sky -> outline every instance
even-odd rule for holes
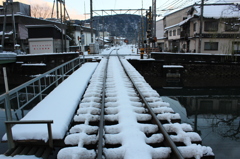
[[[113,9],[138,9],[142,8],[146,9],[153,4],[151,0],[92,0],[93,6],[93,10]],[[84,13],[87,13],[86,18],[90,17],[89,16],[90,10],[90,0],[65,0],[67,10],[69,14],[71,19],[85,19],[85,17]],[[35,3],[41,4],[48,5],[52,8],[54,0],[16,0],[18,1],[27,4],[37,4]],[[6,2],[4,1],[6,0],[1,0],[1,5],[3,1]],[[16,2],[15,0],[13,1]],[[103,13],[98,13],[101,14]]]
[[[149,9],[150,6],[152,6],[152,0],[92,0],[93,6],[93,10],[98,10],[117,9]],[[87,19],[91,16],[89,15],[90,11],[90,0],[65,0],[66,6],[67,11],[70,17],[70,19],[77,19],[82,20]],[[190,3],[192,4],[196,2],[199,4],[200,0],[156,0],[157,14],[158,15],[160,15],[162,10],[169,9],[174,9]],[[37,3],[38,4],[50,6],[48,7],[52,9],[54,0],[14,0],[12,1],[16,2],[18,1],[23,3],[32,5]],[[213,1],[218,2],[224,2],[231,1],[240,3],[240,0],[208,0],[207,2]],[[0,3],[4,2],[7,0],[0,0]],[[100,15],[102,15],[102,12],[96,12]],[[93,15],[94,16],[98,14]]]

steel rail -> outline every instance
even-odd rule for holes
[[[118,58],[120,62],[126,73],[130,79],[133,84],[135,89],[136,89],[139,94],[140,97],[143,101],[146,107],[152,116],[154,121],[157,125],[159,129],[163,135],[167,145],[171,148],[173,153],[174,153],[175,157],[174,158],[180,159],[184,159],[184,158],[180,152],[176,145],[170,137],[166,130],[165,129],[162,124],[157,117],[153,111],[151,107],[141,92],[142,91],[138,88],[133,79],[130,75],[127,70],[124,66],[119,56],[118,57]],[[118,53],[117,54],[118,56]]]
[[[102,159],[103,157],[103,142],[104,144],[103,140],[104,126],[104,119],[105,103],[105,97],[106,91],[105,93],[106,84],[107,74],[107,70],[108,66],[109,58],[111,54],[115,49],[112,49],[107,58],[107,62],[104,72],[104,77],[102,89],[103,89],[102,92],[102,96],[101,109],[99,125],[98,135],[99,137],[98,144],[97,159]]]

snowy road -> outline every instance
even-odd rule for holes
[[[173,156],[171,148],[166,146],[164,138],[157,125],[152,122],[152,117],[140,98],[137,92],[122,66],[117,56],[110,56],[109,64],[107,64],[107,58],[102,59],[91,79],[91,81],[79,105],[79,109],[74,117],[74,125],[70,130],[64,141],[67,146],[59,151],[58,155],[58,159],[95,159],[98,155],[98,151],[97,147],[99,139],[99,132],[101,131],[98,126],[100,118],[102,95],[103,90],[105,90],[104,119],[105,123],[103,132],[103,150],[101,158],[118,159],[122,158],[127,159],[136,159],[169,158]],[[125,59],[121,59],[124,66],[134,80],[138,87],[141,91],[159,120],[162,122],[164,127],[169,134],[171,138],[177,145],[184,158],[200,158],[204,156],[214,156],[211,148],[200,145],[201,139],[197,133],[193,132],[191,126],[187,124],[173,123],[176,122],[180,122],[180,116],[171,109],[168,103],[163,102],[158,93],[150,87],[143,78]],[[103,77],[107,65],[107,72],[106,88],[103,88],[104,77]]]

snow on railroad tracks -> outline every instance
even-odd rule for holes
[[[162,134],[158,130],[158,126],[154,124],[149,123],[152,117],[149,115],[147,110],[142,103],[129,79],[121,66],[120,62],[117,57],[110,57],[108,68],[106,88],[105,111],[104,141],[105,145],[103,152],[105,158],[114,159],[124,158],[125,159],[135,159],[169,158],[172,150],[168,147],[161,146],[164,139]],[[69,134],[65,139],[65,144],[70,146],[60,150],[58,154],[58,159],[87,159],[96,158],[97,154],[96,147],[98,140],[98,122],[100,118],[101,97],[104,71],[107,61],[106,59],[102,59],[98,67],[92,77],[89,87],[88,87],[80,104],[77,113],[74,118],[75,125],[70,129]],[[186,124],[173,123],[180,120],[180,115],[172,110],[168,103],[162,101],[158,93],[154,90],[151,87],[144,79],[126,60],[122,59],[124,65],[130,73],[132,78],[146,98],[153,110],[159,120],[164,123],[163,125],[168,133],[172,134],[171,137],[175,143],[183,143],[183,145],[178,147],[184,158],[200,158],[203,156],[214,156],[211,148],[196,143],[201,143],[201,138],[197,133],[193,132],[191,126]]]

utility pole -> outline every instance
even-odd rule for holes
[[[16,48],[15,49],[16,45],[15,47],[16,43],[16,33],[15,20],[13,6],[13,2],[14,1],[10,0],[11,4],[10,2],[11,6],[12,18],[13,35],[13,40],[14,52]]]
[[[93,14],[92,11],[93,13],[92,8],[92,0],[90,0],[90,21],[91,35],[91,43],[93,43]]]
[[[64,52],[64,42],[63,29],[63,19],[62,6],[62,0],[60,0],[60,11],[61,25],[61,32],[62,30],[61,37],[61,43],[62,47],[61,45],[61,51]],[[58,1],[59,0],[57,0],[57,1]]]
[[[3,31],[1,44],[2,46],[2,50],[4,50],[4,43],[5,37],[6,23],[6,17],[8,2],[8,0],[6,0],[6,2],[4,6],[4,16],[3,27]]]
[[[16,39],[16,33],[15,20],[14,15],[13,4],[13,0],[6,0],[4,7],[4,15],[3,28],[3,32],[1,44],[2,46],[2,50],[4,50],[4,44],[5,38],[6,26],[7,10],[9,4],[11,4],[11,11],[12,19],[13,35],[13,51],[15,51]]]
[[[201,0],[201,9],[200,20],[199,35],[199,42],[198,49],[198,53],[201,53],[201,49],[202,39],[202,30],[203,16],[204,1],[205,0]]]
[[[59,19],[59,10],[58,1],[60,0],[56,0],[56,5],[57,15],[57,19]]]
[[[152,38],[155,38],[156,36],[156,0],[152,0]],[[153,47],[155,47],[155,42],[153,42]]]

